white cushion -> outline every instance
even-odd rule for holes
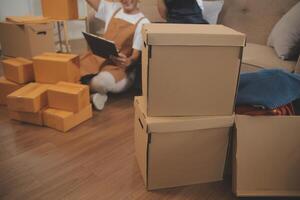
[[[224,2],[223,0],[220,0],[216,1],[203,1],[204,10],[203,11],[203,15],[204,19],[205,19],[211,24],[217,24],[218,17],[220,12],[221,12]]]

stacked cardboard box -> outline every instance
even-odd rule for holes
[[[135,99],[135,141],[136,155],[147,189],[156,189],[222,180],[227,152],[230,130],[234,122],[234,105],[240,68],[242,52],[245,42],[245,35],[220,25],[196,25],[151,24],[143,26],[143,34],[144,44],[142,62],[143,96]]]
[[[42,6],[43,16],[58,20],[65,20],[74,19],[78,19],[78,5],[77,0],[42,0],[41,2]]]
[[[50,84],[54,84],[60,81],[78,83],[80,79],[79,61],[79,57],[78,55],[70,54],[48,53],[43,53],[42,55],[36,56],[33,59],[34,70],[35,78],[36,82]]]
[[[53,25],[52,23],[43,18],[37,17],[10,17],[4,22],[0,22],[0,40],[2,51],[2,55],[12,57],[23,57],[31,59],[32,57],[45,52],[55,52]]]
[[[29,60],[24,58],[19,57],[17,58],[12,58],[2,61],[3,67],[4,75],[5,76],[0,78],[0,105],[6,105],[6,97],[11,93],[19,89],[24,86],[24,84],[34,81],[33,65],[32,61]]]
[[[91,118],[92,116],[92,107],[89,102],[89,90],[88,86],[77,84],[64,82],[60,82],[53,86],[48,89],[48,108],[43,113],[43,117],[45,125],[52,128],[65,132],[76,126],[81,123]]]
[[[47,90],[50,86],[50,85],[35,83],[30,83],[18,90],[12,93],[7,96],[7,103],[11,118],[16,120],[30,123],[38,125],[43,125],[42,110],[46,107],[48,103],[47,94]]]

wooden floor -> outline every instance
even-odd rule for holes
[[[230,181],[175,188],[150,192],[146,191],[134,155],[133,132],[133,92],[110,97],[107,105],[102,112],[94,112],[94,117],[66,134],[48,128],[35,126],[9,120],[6,107],[0,107],[0,200],[7,200],[19,199],[24,200],[82,200],[193,200],[237,200],[231,192]],[[250,198],[250,200],[257,200],[261,198]]]

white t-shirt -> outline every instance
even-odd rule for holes
[[[113,15],[118,9],[122,8],[122,4],[118,2],[109,2],[105,0],[100,1],[100,2],[98,10],[95,16],[95,17],[100,19],[104,21],[105,23],[105,31],[107,31],[107,28],[110,21]],[[133,40],[133,49],[140,50],[142,50],[143,43],[142,34],[142,28],[143,24],[146,24],[151,22],[147,19],[145,18],[141,21],[140,21],[136,29]],[[144,15],[140,12],[141,13],[131,15],[126,13],[122,9],[116,14],[115,18],[118,18],[126,21],[132,24],[136,24]]]
[[[204,10],[203,1],[201,0],[197,0],[197,3],[202,10],[203,11]]]

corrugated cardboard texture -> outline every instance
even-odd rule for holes
[[[40,54],[44,52],[55,52],[54,38],[53,29],[53,24],[49,23],[43,24],[19,24],[4,22],[0,22],[0,41],[3,55],[13,57],[23,57],[31,59],[32,57]]]
[[[8,108],[13,111],[26,112],[37,112],[47,105],[47,90],[49,87],[49,85],[43,84],[34,83],[30,83],[15,92],[14,92],[7,96],[7,100]]]
[[[9,80],[17,83],[22,84],[34,81],[33,62],[30,60],[24,58],[18,57],[19,58],[7,59],[3,61],[2,60],[4,73],[5,78]]]
[[[89,91],[89,87],[85,85],[71,83],[63,82],[59,82],[58,84],[53,86],[48,89],[48,104],[49,108],[54,108],[77,113],[78,112],[84,108],[86,108],[90,103]]]
[[[149,45],[178,45],[197,46],[201,45],[216,46],[245,46],[246,38],[245,34],[241,33],[229,28],[222,25],[205,25],[177,24],[155,23],[153,24],[146,24],[143,28],[143,37],[145,42]]]
[[[222,180],[227,151],[229,132],[229,127],[233,125],[233,122],[225,128],[218,128],[219,123],[216,120],[216,127],[209,128],[205,127],[192,130],[182,130],[166,132],[162,134],[157,129],[157,132],[148,132],[148,117],[141,111],[146,108],[141,108],[141,104],[138,103],[142,98],[136,98],[135,103],[135,143],[137,159],[148,190],[155,189],[172,187],[200,183],[204,183]],[[157,123],[164,124],[166,119],[154,118],[150,118]],[[181,125],[174,122],[174,127]],[[191,126],[197,127],[192,122]],[[169,121],[173,120],[170,117]],[[224,122],[224,119],[219,120]]]
[[[36,82],[43,83],[56,83],[60,81],[72,82],[76,83],[78,82],[80,78],[79,61],[79,56],[71,54],[64,54],[48,53],[44,53],[43,55],[37,56],[33,58],[34,70]]]
[[[208,26],[206,31],[201,25],[183,25],[182,28],[177,28],[172,25],[148,25],[144,27],[144,39],[145,45],[143,51],[144,54],[142,60],[143,94],[147,100],[148,109],[147,112],[148,116],[206,116],[211,115],[215,116],[232,115],[238,81],[242,51],[245,40],[245,35],[223,26]]]
[[[78,7],[77,0],[42,0],[41,2],[42,6],[43,16],[48,17],[54,19],[63,20],[74,19],[78,19]]]
[[[7,80],[3,77],[0,77],[0,105],[6,105],[7,103],[7,95],[8,95],[13,92],[19,89],[25,85],[21,85]]]
[[[81,112],[75,113],[49,108],[44,111],[43,113],[43,117],[45,126],[56,129],[63,132],[66,132],[85,121],[91,118],[92,116],[92,107],[93,106],[89,105],[88,106],[80,111]]]
[[[237,196],[300,196],[300,153],[300,116],[281,116],[271,117],[267,116],[263,117],[236,116],[236,130],[235,141],[234,164],[233,178],[234,182],[233,189]]]
[[[21,112],[9,111],[9,117],[12,119],[19,121],[28,123],[42,126],[43,124],[42,110],[35,113],[23,112]]]

